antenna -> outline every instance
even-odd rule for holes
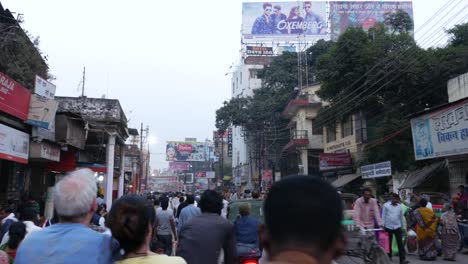
[[[80,96],[84,97],[85,83],[85,67],[83,67],[83,72],[82,87],[82,95]]]

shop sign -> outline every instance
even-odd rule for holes
[[[34,126],[49,129],[50,124],[54,122],[55,117],[58,106],[58,102],[52,99],[47,99],[49,98],[38,96],[40,95],[32,94],[30,102],[29,111],[26,123]]]
[[[361,170],[362,178],[364,179],[377,178],[379,177],[392,176],[391,161],[387,161],[385,162],[384,162],[373,164],[362,166],[361,165]]]
[[[247,55],[266,56],[270,56],[274,55],[272,47],[254,46],[247,46],[246,49],[246,53]]]
[[[55,94],[56,90],[56,86],[55,85],[40,77],[36,75],[35,84],[35,94],[45,97],[49,99],[54,99]]]
[[[320,169],[321,171],[338,169],[350,167],[352,166],[352,158],[350,154],[348,153],[322,153],[320,154],[319,155],[319,163]]]
[[[23,121],[27,119],[31,93],[25,88],[6,75],[0,72],[0,111],[2,111],[19,118]]]
[[[42,141],[41,143],[31,142],[30,151],[30,158],[33,159],[44,159],[59,162],[60,160],[60,147],[46,141]]]
[[[188,162],[169,162],[169,168],[174,171],[188,171],[190,168],[190,163]]]
[[[342,142],[331,145],[326,146],[327,153],[328,152],[334,152],[336,153],[343,150],[352,145],[351,139],[346,141]]]
[[[206,178],[211,179],[215,178],[215,172],[213,171],[207,171],[206,174]]]
[[[0,125],[0,159],[4,159],[26,164],[28,163],[29,147],[29,135],[25,133],[1,124]]]

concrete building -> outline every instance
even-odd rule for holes
[[[249,56],[242,60],[241,63],[235,67],[232,73],[231,83],[232,85],[232,98],[253,96],[253,91],[261,87],[262,81],[258,76],[259,71],[263,69],[265,65],[271,64],[272,57],[268,56]],[[243,127],[232,127],[232,164],[234,180],[238,185],[236,186],[247,185],[249,189],[253,187],[252,180],[252,172],[257,170],[250,167],[254,166],[250,152],[249,145],[243,131]]]
[[[291,138],[287,145],[282,150],[297,161],[291,163],[297,166],[297,172],[291,170],[291,174],[314,175],[319,176],[319,165],[318,156],[323,150],[323,130],[321,126],[315,126],[315,120],[322,106],[322,100],[316,95],[320,88],[320,84],[314,84],[302,89],[297,97],[289,102],[282,114],[291,120],[289,124]]]

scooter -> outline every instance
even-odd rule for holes
[[[237,247],[238,263],[241,264],[258,264],[260,259],[262,255],[262,253],[260,249],[257,244],[256,244],[237,243]]]

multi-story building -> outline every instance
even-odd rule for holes
[[[242,60],[241,63],[235,67],[232,73],[232,98],[253,96],[253,91],[261,87],[262,81],[258,76],[259,71],[263,69],[265,65],[271,64],[272,56],[249,56]],[[247,138],[246,138],[242,127],[233,126],[232,131],[232,164],[234,180],[237,184],[239,188],[240,184],[249,185],[248,188],[252,188],[252,171],[257,171],[251,168],[253,165],[252,159]]]

